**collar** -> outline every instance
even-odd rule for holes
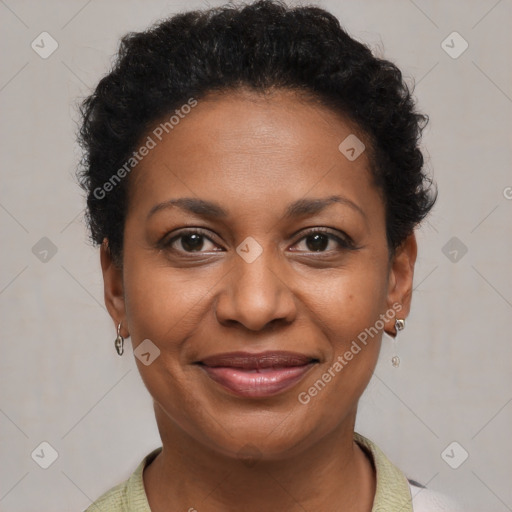
[[[366,453],[373,463],[376,473],[376,489],[373,506],[371,512],[413,512],[411,492],[407,478],[387,457],[375,443],[354,431],[354,440]]]
[[[411,492],[407,478],[387,457],[375,443],[354,431],[354,440],[365,452],[372,462],[376,472],[376,491],[371,512],[413,512]],[[151,512],[145,491],[143,480],[143,472],[145,467],[151,463],[162,450],[161,446],[148,454],[141,462],[126,483],[126,496],[129,510],[140,512]]]

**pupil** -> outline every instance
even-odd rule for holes
[[[307,246],[310,251],[315,252],[321,251],[325,250],[328,244],[328,237],[323,234],[315,234],[307,237]],[[185,250],[194,251],[200,250],[203,245],[203,239],[202,235],[195,234],[191,234],[183,237],[182,241],[182,245]]]
[[[202,235],[195,234],[191,234],[183,237],[182,241],[182,245],[185,250],[188,250],[193,251],[201,249],[203,245]]]
[[[319,251],[325,250],[328,244],[328,237],[323,234],[315,234],[307,237],[307,245],[308,249],[314,252]],[[313,240],[313,243],[309,243],[310,240]]]

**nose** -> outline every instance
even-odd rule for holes
[[[237,255],[234,263],[235,267],[226,277],[225,287],[221,291],[217,298],[215,311],[217,319],[223,325],[239,324],[252,331],[259,331],[268,326],[276,327],[280,323],[287,324],[292,323],[296,315],[296,303],[294,299],[294,293],[284,281],[284,274],[283,270],[276,261],[271,261],[270,250],[266,249],[256,260],[249,263]]]

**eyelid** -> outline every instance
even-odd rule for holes
[[[354,250],[358,248],[351,237],[344,232],[330,228],[320,227],[314,227],[310,228],[305,228],[294,234],[291,238],[295,238],[298,234],[302,234],[293,244],[292,246],[297,244],[307,237],[317,233],[322,234],[336,241],[341,248],[347,250]],[[167,233],[158,244],[159,249],[166,249],[171,247],[174,242],[182,237],[193,234],[197,234],[205,238],[215,245],[220,246],[212,238],[209,231],[203,228],[195,227],[184,228],[176,233],[170,238]],[[312,254],[330,253],[332,251],[311,251]],[[194,254],[194,252],[187,253],[186,251],[176,250],[176,252],[184,254]],[[204,251],[199,251],[195,254],[200,254]],[[303,251],[291,251],[294,252],[305,252]],[[214,251],[218,253],[223,251]]]
[[[299,242],[311,235],[319,233],[337,241],[340,246],[345,249],[356,249],[358,248],[352,238],[347,234],[339,230],[335,230],[331,228],[317,227],[307,228],[298,232],[301,236],[295,241],[293,245],[295,245]],[[323,252],[327,253],[331,251],[320,251],[319,253]],[[297,233],[292,236],[295,237]]]
[[[169,233],[164,236],[158,243],[159,248],[164,249],[170,247],[172,243],[178,239],[185,236],[189,235],[196,234],[200,235],[207,239],[214,244],[219,245],[218,243],[213,240],[211,236],[209,231],[203,228],[193,227],[188,228],[184,228],[176,233],[174,233],[172,237],[169,237]]]

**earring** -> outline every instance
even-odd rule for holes
[[[405,319],[396,319],[395,322],[395,334],[393,338],[393,343],[395,350],[394,349],[395,354],[391,359],[392,366],[396,368],[397,367],[399,367],[400,363],[400,359],[398,355],[396,355],[396,337],[399,331],[402,331],[405,327]]]
[[[405,319],[396,319],[395,324],[395,328],[397,332],[403,330],[405,327]]]
[[[115,340],[115,347],[118,354],[121,357],[124,352],[124,339],[120,333],[121,323],[118,324],[117,332],[117,336]]]

